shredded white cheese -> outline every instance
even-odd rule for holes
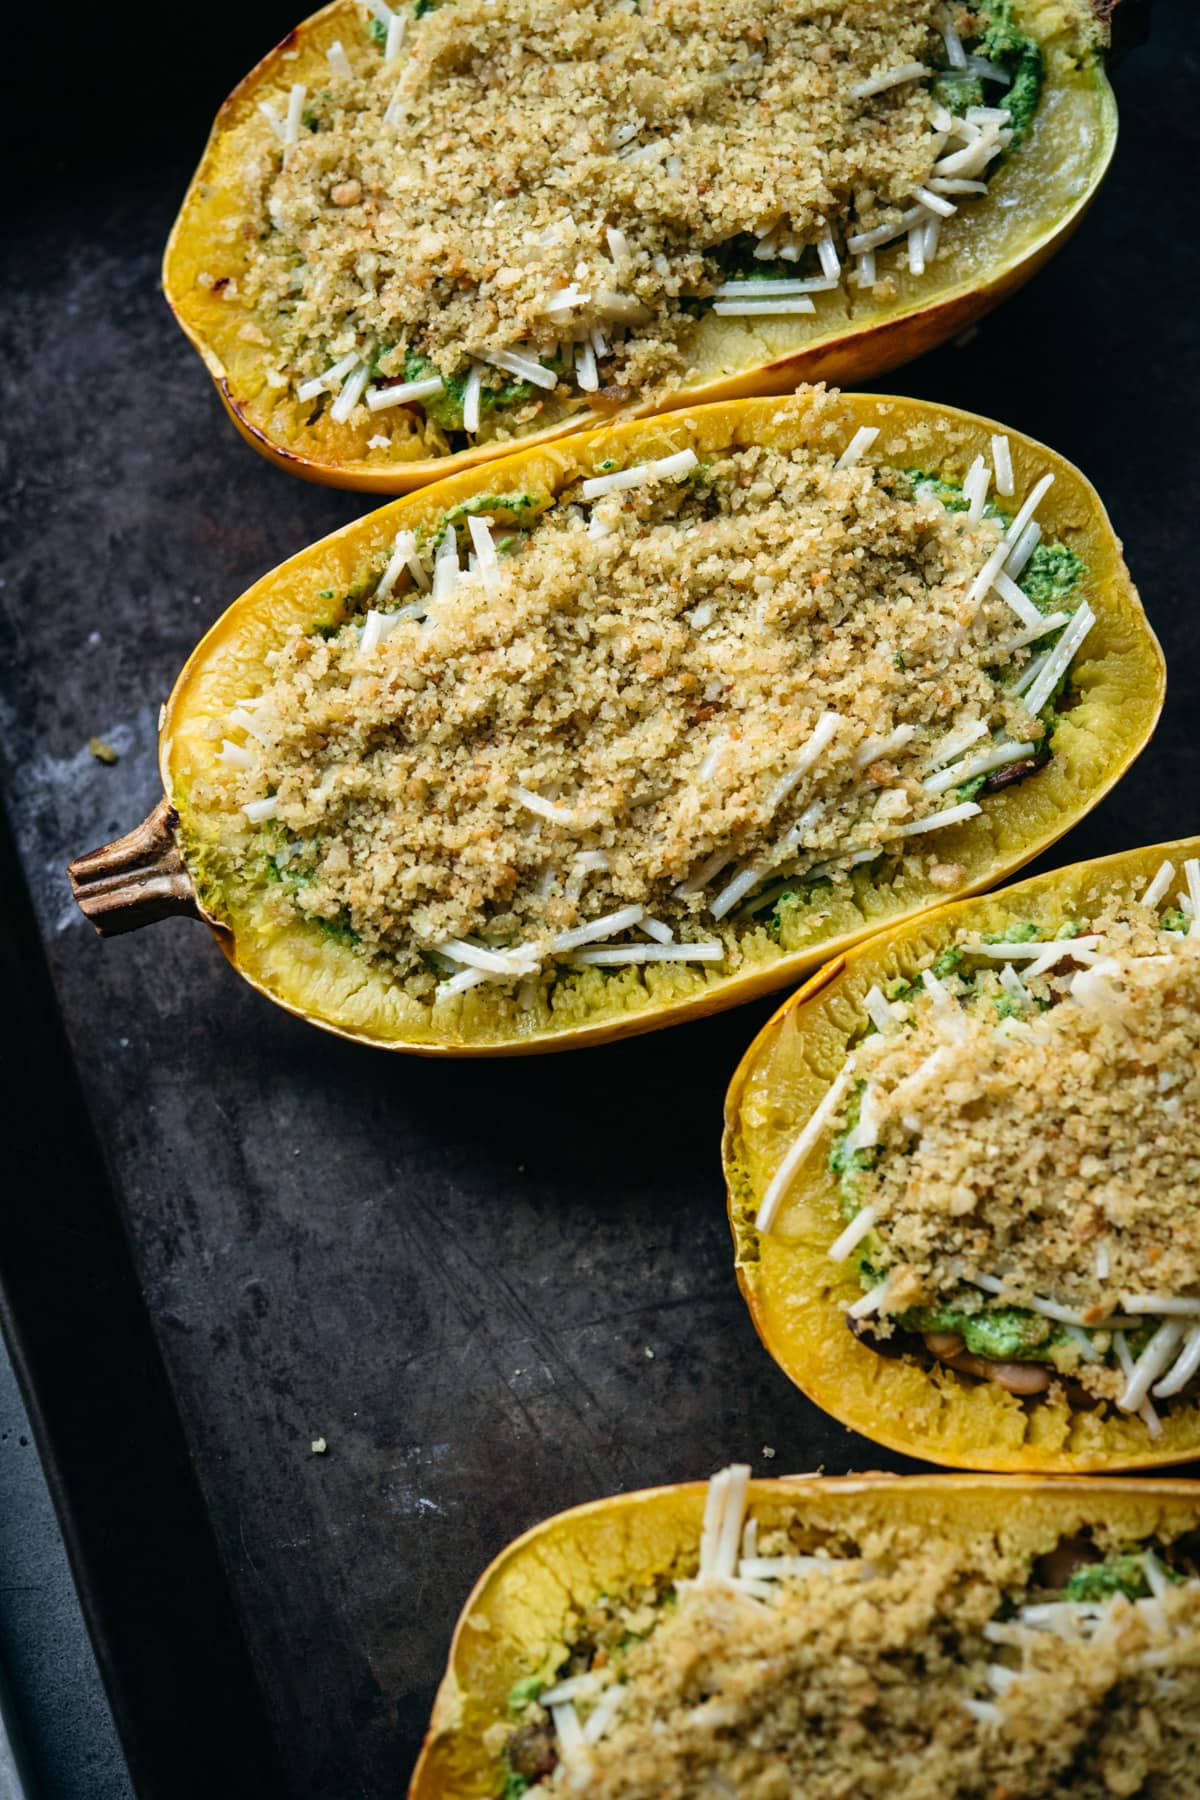
[[[776,784],[767,799],[767,810],[773,814],[812,766],[830,742],[843,722],[842,716],[831,710],[820,716],[814,729],[791,768]]]
[[[854,1074],[855,1064],[852,1056],[847,1061],[830,1087],[785,1155],[765,1191],[757,1210],[756,1225],[760,1233],[769,1232],[780,1205],[797,1171],[827,1127],[844,1098]]]
[[[581,390],[585,392],[596,392],[599,387],[599,375],[594,347],[590,342],[576,345],[575,355],[576,379]]]
[[[1200,1369],[1200,1324],[1188,1328],[1181,1352],[1164,1377],[1155,1384],[1152,1391],[1155,1398],[1169,1398],[1181,1391]]]
[[[835,464],[835,469],[840,470],[846,469],[858,463],[863,455],[870,449],[879,435],[879,428],[863,426],[857,430]]]
[[[1140,905],[1152,909],[1157,908],[1165,896],[1175,875],[1175,866],[1171,860],[1165,859],[1141,897]]]
[[[337,76],[345,78],[352,78],[353,71],[341,41],[335,39],[327,48],[326,55],[332,73]]]
[[[292,145],[298,142],[302,121],[303,108],[307,91],[306,85],[297,83],[291,86],[286,117],[282,129],[282,140],[285,145]]]
[[[927,832],[944,828],[972,818],[982,810],[978,803],[969,801],[928,816],[924,819],[908,823],[897,828],[897,835],[904,837],[919,835]]]
[[[361,398],[369,380],[369,365],[364,361],[347,376],[330,408],[330,418],[339,423],[345,423]]]
[[[315,398],[322,393],[337,387],[359,362],[359,352],[353,351],[318,376],[299,385],[296,390],[297,398],[303,403]]]
[[[992,584],[993,590],[1008,604],[1028,630],[1038,630],[1042,624],[1042,615],[1036,605],[1021,589],[1003,568],[995,576]]]
[[[957,211],[957,207],[942,194],[929,187],[922,186],[913,190],[913,199],[929,211],[942,218],[951,218]]]
[[[387,32],[384,55],[385,64],[397,60],[405,38],[407,26],[407,15],[395,13],[387,23]]]
[[[1121,1304],[1124,1310],[1135,1315],[1156,1315],[1200,1318],[1200,1298],[1175,1297],[1163,1294],[1122,1296]]]
[[[698,466],[698,457],[693,449],[689,448],[664,458],[645,462],[624,470],[602,474],[585,479],[582,485],[582,496],[585,501],[595,500],[610,492],[622,491],[651,482],[685,475]]]
[[[992,459],[997,493],[1002,496],[1012,496],[1014,492],[1014,473],[1011,458],[1010,442],[1006,434],[994,434],[991,438]],[[977,187],[983,185],[972,183],[966,185]]]
[[[559,803],[548,800],[529,789],[515,783],[509,790],[511,797],[529,811],[546,820],[557,823],[569,823],[574,817],[572,809]]]
[[[866,1206],[861,1208],[829,1248],[827,1252],[828,1259],[836,1263],[844,1262],[874,1227],[878,1215],[875,1206]]]
[[[434,561],[433,585],[431,598],[434,606],[441,604],[452,595],[457,585],[461,572],[458,554],[457,535],[454,526],[447,525]]]
[[[663,962],[722,962],[727,954],[722,943],[670,943],[632,944],[578,951],[572,959],[577,966],[615,966]]]
[[[878,1312],[884,1303],[890,1283],[889,1276],[847,1308],[848,1316],[857,1320],[869,1317]]]
[[[892,87],[923,78],[933,72],[922,63],[914,62],[893,68],[851,87],[849,92],[853,98],[870,98]]]
[[[514,350],[501,350],[485,353],[484,360],[493,366],[522,380],[547,390],[554,390],[559,378],[554,371],[547,369],[539,362]]]
[[[990,749],[945,768],[926,779],[923,784],[925,791],[935,794],[1034,754],[1037,748],[1033,742],[1015,743],[1005,740]]]
[[[1158,1328],[1128,1371],[1126,1387],[1115,1403],[1122,1411],[1136,1411],[1148,1397],[1151,1386],[1161,1377],[1174,1359],[1183,1335],[1183,1327],[1169,1320]]]
[[[806,295],[800,294],[788,297],[765,299],[717,299],[711,309],[718,316],[745,317],[802,315],[815,313],[814,301]]]
[[[890,1004],[877,984],[873,984],[864,997],[864,1007],[869,1017],[881,1033],[888,1034],[896,1030],[898,1022]]]
[[[963,947],[968,955],[1004,961],[1027,959],[1031,962],[1040,960],[1045,953],[1050,953],[1060,960],[1074,954],[1077,950],[1094,948],[1100,941],[1098,936],[1090,934],[1064,940],[1035,940],[970,944]]]
[[[556,953],[571,951],[583,945],[613,936],[640,923],[644,916],[644,908],[638,903],[617,910],[600,918],[558,934],[553,940],[552,947]]]
[[[534,966],[527,947],[518,947],[506,952],[496,952],[460,939],[450,939],[437,944],[432,947],[453,962],[491,974],[506,976],[531,973]]]
[[[1095,614],[1085,600],[1077,609],[1059,641],[1049,655],[1045,664],[1025,696],[1026,705],[1030,713],[1036,715],[1043,710],[1095,621]]]
[[[925,207],[919,204],[904,212],[898,221],[891,225],[882,225],[865,232],[850,235],[846,241],[848,253],[855,256],[872,252],[887,245],[905,234],[915,225],[923,221],[927,215]]]
[[[674,942],[674,931],[664,922],[646,915],[641,922],[641,929],[659,944],[666,945]]]
[[[932,769],[953,759],[987,733],[988,727],[984,721],[974,720],[953,729],[932,747],[925,766]]]
[[[563,1760],[568,1762],[585,1748],[586,1742],[578,1716],[572,1703],[565,1702],[550,1708],[558,1743],[558,1749]]]
[[[366,402],[372,413],[399,405],[422,401],[435,396],[443,390],[444,383],[441,376],[432,376],[379,388],[371,388],[366,395]]]
[[[463,428],[468,434],[474,435],[478,433],[480,426],[482,375],[479,365],[472,365],[463,388],[462,406]]]
[[[429,588],[429,577],[417,552],[415,532],[403,528],[395,537],[391,556],[377,585],[373,598],[377,601],[387,597],[392,591],[402,571],[407,568],[418,586],[424,589]]]

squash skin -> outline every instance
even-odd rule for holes
[[[699,1482],[613,1496],[561,1513],[528,1531],[503,1550],[474,1586],[458,1621],[424,1745],[408,1791],[409,1800],[495,1800],[498,1760],[482,1741],[487,1727],[504,1718],[508,1688],[559,1645],[569,1608],[588,1606],[596,1593],[694,1567],[706,1488]],[[1037,1554],[1089,1524],[1109,1528],[1118,1539],[1181,1535],[1200,1524],[1200,1482],[1162,1479],[1123,1480],[937,1475],[867,1475],[829,1478],[797,1476],[751,1482],[749,1504],[799,1516],[815,1525],[842,1526],[849,1534],[898,1515],[938,1536],[991,1533]]]
[[[612,418],[634,419],[685,407],[788,391],[800,382],[865,383],[960,334],[1030,278],[1077,227],[1098,191],[1116,147],[1117,109],[1097,48],[1088,51],[1088,103],[1094,111],[1073,150],[1085,163],[1040,227],[981,273],[939,282],[927,278],[921,292],[877,308],[859,324],[851,317],[815,338],[803,332],[797,349],[777,349],[747,361],[743,350],[730,352],[738,367],[702,378],[688,389],[616,410],[598,406],[506,444],[482,443],[449,455],[386,463],[371,460],[364,448],[371,426],[341,426],[326,446],[297,418],[285,428],[271,425],[249,378],[254,364],[236,335],[253,313],[198,293],[195,276],[202,270],[230,262],[220,234],[240,215],[220,180],[225,136],[256,107],[258,91],[281,76],[282,55],[300,58],[288,66],[287,80],[302,78],[308,56],[323,64],[323,48],[336,37],[362,33],[356,0],[335,0],[297,26],[245,76],[223,104],[167,242],[162,269],[163,291],[182,329],[207,366],[228,415],[245,441],[276,466],[316,483],[381,494],[398,494],[514,453],[595,428]],[[1062,33],[1073,45],[1107,43],[1110,33],[1100,6],[1098,24],[1086,0],[1022,0],[1021,21],[1051,45]],[[726,321],[722,343],[738,344],[737,321]],[[1038,176],[1043,188],[1058,174],[1052,163]],[[1031,172],[1031,193],[1041,191]]]
[[[795,1121],[771,1135],[767,1122],[780,1084],[803,1109],[820,1097],[843,1058],[849,1033],[862,1019],[860,1000],[873,981],[888,981],[946,943],[964,926],[991,931],[1043,902],[1086,917],[1090,906],[1117,886],[1133,894],[1142,892],[1166,856],[1177,863],[1200,852],[1200,837],[1165,843],[1065,867],[972,901],[958,902],[881,935],[828,963],[771,1018],[743,1057],[727,1093],[723,1150],[737,1277],[759,1337],[776,1362],[807,1396],[846,1426],[891,1449],[939,1464],[983,1470],[1059,1474],[1164,1467],[1200,1456],[1200,1401],[1175,1402],[1162,1413],[1162,1437],[1152,1440],[1141,1418],[1073,1411],[1064,1403],[1022,1402],[990,1382],[975,1382],[946,1367],[882,1356],[857,1339],[845,1324],[845,1306],[861,1293],[854,1264],[830,1265],[824,1252],[842,1223],[834,1183],[825,1166],[826,1139],[800,1171],[772,1233],[760,1238],[751,1217],[779,1147],[795,1133]]]
[[[909,874],[881,892],[866,882],[826,939],[673,997],[661,981],[633,1007],[600,1017],[554,1022],[547,1029],[489,1034],[478,989],[461,997],[455,1022],[425,1030],[399,1016],[381,983],[363,983],[363,960],[327,939],[315,948],[311,928],[302,926],[267,943],[208,893],[187,788],[216,752],[205,726],[263,678],[265,649],[290,622],[318,623],[330,613],[322,592],[346,593],[365,557],[379,554],[401,526],[427,526],[469,495],[497,488],[551,493],[612,454],[626,462],[660,456],[691,443],[702,456],[731,445],[817,443],[839,448],[863,424],[879,425],[878,453],[901,461],[950,459],[962,471],[977,452],[987,453],[995,423],[924,402],[860,395],[830,400],[810,391],[786,400],[733,402],[580,436],[439,483],[343,527],[258,581],[212,628],[185,665],[165,710],[159,750],[164,791],[182,819],[179,840],[200,891],[201,910],[238,973],[288,1010],[355,1041],[431,1055],[520,1054],[597,1044],[721,1010],[787,985],[880,926],[939,903],[945,895]],[[982,814],[939,835],[938,851],[966,869],[960,893],[992,886],[1055,841],[1111,788],[1148,740],[1162,704],[1165,680],[1161,652],[1145,618],[1099,498],[1081,475],[1055,453],[1010,432],[1018,494],[1049,468],[1057,478],[1040,510],[1047,532],[1072,542],[1092,568],[1097,622],[1075,676],[1084,700],[1060,725],[1054,758],[1029,779],[990,797]]]

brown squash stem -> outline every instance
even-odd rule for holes
[[[67,870],[77,904],[102,937],[112,936],[150,924],[173,914],[202,919],[193,883],[177,847],[173,833],[179,816],[164,796],[144,822],[128,834],[71,862]]]

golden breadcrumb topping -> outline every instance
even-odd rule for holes
[[[982,120],[953,118],[931,91],[947,53],[940,0],[798,0],[783,9],[764,0],[587,0],[568,8],[543,0],[454,0],[414,16],[402,7],[394,47],[350,34],[319,88],[304,87],[289,126],[286,82],[264,103],[274,123],[256,119],[245,167],[247,215],[262,227],[250,252],[242,294],[264,322],[268,379],[323,408],[348,379],[359,407],[365,378],[376,384],[442,375],[446,391],[424,401],[435,424],[462,428],[462,379],[475,367],[483,395],[474,435],[510,435],[598,396],[611,404],[687,382],[694,317],[725,276],[757,271],[821,278],[832,288],[850,275],[857,238],[890,227],[901,241],[910,212],[924,233],[909,259],[915,273],[936,255],[941,218],[975,202],[1012,135],[1005,122],[1003,75],[987,91]],[[539,386],[489,360],[515,350],[549,371]],[[959,6],[952,13],[964,34],[982,28],[979,16]],[[306,390],[331,368],[341,370],[326,395]],[[854,278],[868,288],[885,275],[864,263]]]
[[[813,1544],[810,1532],[768,1528],[737,1567],[750,1573],[683,1580],[667,1591],[600,1600],[584,1620],[562,1684],[521,1710],[522,1725],[488,1734],[505,1758],[509,1793],[594,1796],[596,1800],[696,1800],[697,1796],[738,1796],[738,1800],[835,1800],[886,1793],[903,1800],[1058,1800],[1102,1800],[1135,1795],[1191,1800],[1200,1793],[1195,1747],[1200,1704],[1200,1582],[1169,1568],[1157,1551],[1132,1547],[1105,1563],[1088,1540],[1066,1541],[1037,1563],[981,1533],[961,1540],[923,1538],[912,1524],[871,1531],[861,1544]],[[1053,1563],[1077,1571],[1065,1588],[1043,1585]],[[803,1557],[797,1572],[768,1576],[774,1560]]]
[[[244,735],[193,797],[240,829],[246,866],[267,859],[277,906],[351,935],[421,999],[465,964],[492,978],[542,978],[596,958],[736,961],[741,923],[798,878],[834,878],[883,853],[928,854],[934,833],[980,806],[928,771],[948,761],[956,737],[1027,770],[1042,751],[1045,728],[1005,681],[1031,654],[1010,648],[1018,622],[997,592],[969,602],[970,585],[1000,537],[997,519],[953,510],[903,472],[865,462],[839,468],[827,452],[751,448],[587,502],[574,487],[524,530],[488,527],[489,514],[448,521],[414,556],[420,575],[325,635],[296,631],[272,654],[273,680],[226,727]],[[494,503],[528,518],[516,494]],[[472,544],[485,554],[462,568]]]
[[[1078,961],[1066,954],[1044,973],[1018,974],[1036,965],[1022,944],[1011,964],[1029,1001],[1014,1000],[987,945],[961,939],[964,961],[939,979],[951,1007],[920,993],[900,1008],[906,1028],[864,1038],[855,1062],[865,1086],[854,1103],[870,1112],[876,1161],[855,1177],[858,1200],[875,1208],[882,1266],[894,1273],[888,1307],[929,1304],[979,1274],[1003,1277],[1005,1301],[1020,1305],[1047,1295],[1094,1321],[1122,1312],[1122,1296],[1151,1293],[1178,1297],[1196,1291],[1200,1251],[1200,941],[1163,930],[1146,918],[1091,921],[1079,933]]]

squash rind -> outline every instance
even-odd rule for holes
[[[209,916],[231,928],[219,935],[224,951],[246,979],[293,1012],[350,1039],[432,1055],[524,1054],[604,1042],[714,1012],[785,986],[882,925],[942,902],[944,894],[906,872],[884,890],[864,879],[835,919],[830,936],[741,971],[691,980],[649,973],[644,982],[605,983],[613,1004],[606,1014],[561,1017],[536,1030],[519,1016],[511,1028],[489,1026],[487,988],[462,994],[453,1020],[433,1026],[371,976],[361,957],[325,939],[318,956],[310,926],[260,944],[206,889],[187,785],[216,751],[206,726],[264,677],[263,649],[285,625],[327,616],[326,591],[346,592],[366,557],[380,555],[400,526],[431,526],[448,507],[495,486],[551,494],[611,454],[631,462],[693,445],[699,453],[750,442],[840,444],[862,423],[880,426],[879,455],[912,462],[932,455],[966,465],[1002,426],[948,408],[885,396],[849,395],[835,402],[811,390],[786,399],[730,402],[581,435],[449,478],[347,525],[264,576],[221,617],[189,658],[166,707],[159,753],[165,792],[181,815],[185,854]],[[961,893],[994,885],[1056,840],[1111,788],[1148,740],[1161,707],[1165,680],[1161,652],[1145,618],[1099,498],[1083,476],[1054,452],[1009,431],[1019,492],[1047,468],[1057,477],[1041,511],[1046,530],[1077,545],[1092,571],[1097,622],[1075,670],[1082,702],[1060,722],[1053,759],[1024,782],[990,797],[982,814],[939,835],[939,851],[967,870]]]
[[[734,1074],[726,1099],[723,1151],[737,1278],[759,1336],[777,1364],[806,1395],[843,1424],[887,1448],[943,1465],[983,1470],[1062,1474],[1171,1466],[1200,1456],[1200,1401],[1175,1402],[1162,1413],[1162,1436],[1154,1440],[1139,1417],[1100,1417],[1056,1401],[1024,1403],[993,1384],[974,1381],[948,1368],[881,1356],[856,1338],[845,1325],[845,1306],[860,1294],[854,1267],[829,1264],[825,1251],[843,1222],[821,1149],[815,1152],[791,1190],[775,1230],[761,1238],[753,1226],[754,1210],[781,1141],[795,1130],[783,1123],[816,1104],[844,1058],[846,1035],[862,1018],[859,1000],[871,984],[911,971],[918,956],[934,953],[963,924],[989,931],[1045,900],[1086,918],[1089,906],[1118,881],[1140,893],[1167,856],[1177,862],[1200,853],[1200,839],[1184,839],[1068,866],[976,899],[955,902],[860,944],[784,1003],[753,1041]]]
[[[408,1791],[409,1800],[490,1800],[497,1792],[498,1760],[483,1742],[487,1727],[504,1719],[508,1688],[561,1648],[568,1613],[588,1605],[595,1595],[694,1564],[705,1499],[705,1484],[698,1482],[617,1495],[570,1509],[530,1529],[505,1548],[479,1579],[461,1610],[425,1742]],[[917,1518],[935,1534],[995,1534],[1038,1552],[1090,1524],[1124,1540],[1181,1535],[1200,1526],[1200,1481],[1083,1479],[930,1474],[902,1477],[875,1473],[835,1478],[796,1476],[751,1482],[748,1503],[760,1510],[778,1505],[816,1524],[841,1526],[851,1535],[884,1516]]]
[[[1032,276],[1077,227],[1098,190],[1113,156],[1117,134],[1116,105],[1097,49],[1079,50],[1096,36],[1083,21],[1090,11],[1080,0],[1026,0],[1022,15],[1051,49],[1063,38],[1064,91],[1090,112],[1079,120],[1074,156],[1052,157],[1046,145],[1042,166],[1034,168],[1024,147],[1030,198],[1062,176],[1062,204],[982,273],[970,274],[970,244],[966,244],[967,277],[932,283],[854,322],[861,301],[852,299],[848,318],[818,337],[803,329],[799,348],[790,348],[778,328],[751,330],[748,321],[726,321],[715,341],[730,346],[758,337],[761,354],[749,361],[736,349],[728,354],[737,365],[701,378],[691,388],[608,413],[592,409],[508,443],[484,442],[447,456],[379,464],[362,452],[369,427],[340,427],[328,449],[315,445],[303,425],[272,428],[250,385],[254,361],[237,333],[254,315],[240,304],[216,301],[196,290],[196,274],[227,262],[236,206],[220,183],[224,139],[253,108],[262,85],[284,78],[279,59],[289,56],[286,80],[303,79],[307,58],[322,64],[324,47],[340,34],[362,32],[356,0],[335,0],[297,26],[245,76],[222,105],[168,240],[161,273],[164,293],[182,329],[207,366],[226,411],[243,438],[277,466],[317,483],[382,494],[403,493],[513,453],[593,430],[616,417],[624,421],[693,406],[787,391],[799,382],[861,383],[876,378],[960,333]],[[1080,157],[1084,163],[1067,181],[1064,167]],[[1026,209],[1010,203],[1007,210],[1015,222]]]

